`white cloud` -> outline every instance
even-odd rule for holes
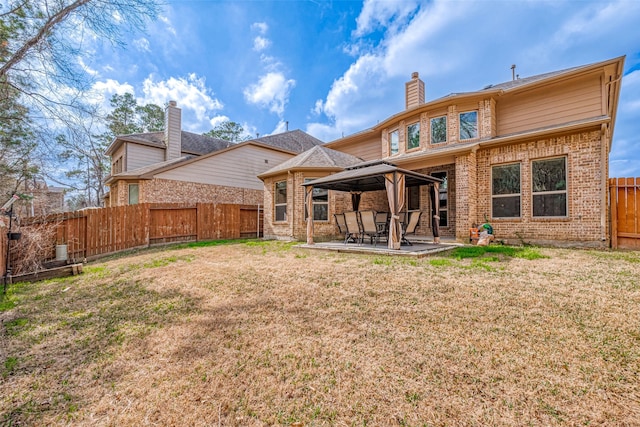
[[[217,115],[219,116],[215,116],[209,120],[209,122],[212,128],[214,128],[222,123],[230,120],[229,117],[228,117],[224,115]]]
[[[122,95],[126,93],[136,94],[134,88],[130,83],[121,83],[116,80],[108,79],[107,80],[95,82],[88,94],[88,98],[93,103],[102,105],[103,108],[109,108],[109,99],[115,94]]]
[[[140,51],[147,52],[151,52],[149,39],[148,41],[145,37],[138,39],[137,39],[133,41],[133,45]]]
[[[270,46],[271,42],[270,40],[260,36],[259,36],[254,39],[254,45],[253,49],[258,52],[262,51]]]
[[[362,36],[374,31],[379,28],[383,28],[389,30],[396,30],[397,25],[401,25],[415,11],[418,6],[418,2],[409,0],[395,1],[366,0],[364,4],[361,12],[356,21],[357,27],[354,33],[357,36]]]
[[[243,92],[245,99],[248,103],[257,105],[263,107],[268,107],[270,111],[279,115],[283,114],[285,106],[288,101],[290,91],[296,84],[295,80],[286,78],[283,73],[277,72],[270,72],[261,77],[257,83],[249,85]]]
[[[83,70],[87,73],[92,76],[96,76],[100,74],[99,73],[98,71],[93,69],[85,63],[83,58],[82,57],[78,57],[78,60],[79,64]]]
[[[212,96],[209,90],[206,86],[205,79],[197,76],[193,73],[185,77],[178,78],[172,77],[166,80],[155,81],[155,77],[151,75],[144,80],[142,89],[144,96],[142,103],[153,103],[158,105],[162,105],[171,100],[175,100],[178,106],[183,112],[183,129],[195,131],[206,130],[207,124],[210,123],[212,113],[223,108],[222,102]]]
[[[287,125],[286,121],[282,120],[280,120],[277,124],[273,131],[272,131],[271,135],[279,134],[284,132],[287,131]]]
[[[264,22],[256,22],[251,25],[252,30],[257,32],[262,35],[266,34],[269,28],[267,24]]]
[[[177,32],[171,21],[168,17],[163,15],[159,17],[159,20],[165,24],[165,29],[169,32],[175,36],[177,36]]]

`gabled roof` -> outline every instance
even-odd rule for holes
[[[106,182],[107,184],[122,179],[137,179],[142,178],[146,175],[149,174],[172,167],[176,167],[187,160],[194,158],[194,156],[188,155],[166,161],[155,163],[135,169],[115,174],[108,178]]]
[[[603,61],[569,68],[568,68],[495,84],[491,84],[477,91],[454,93],[438,98],[399,112],[379,122],[371,128],[328,142],[327,145],[331,147],[338,146],[358,138],[361,134],[365,137],[387,127],[391,123],[416,114],[420,111],[449,104],[457,100],[481,96],[499,96],[513,91],[524,90],[532,86],[558,82],[570,77],[598,70],[611,65],[619,66],[620,77],[623,69],[624,56]],[[615,118],[615,110],[611,115],[612,123]],[[613,100],[610,105],[617,106],[617,101]],[[619,91],[619,84],[617,90],[615,94],[616,98]]]
[[[321,178],[315,179],[301,185],[331,190],[348,192],[353,191],[363,192],[372,191],[377,191],[386,189],[385,174],[392,173],[400,173],[405,175],[405,186],[408,187],[431,184],[435,182],[443,182],[443,180],[438,178],[399,168],[395,164],[385,161],[377,160],[375,161],[363,162],[358,165],[355,165],[341,172]]]
[[[186,131],[181,131],[181,151],[185,153],[201,155],[226,148],[234,144],[232,142]],[[119,146],[121,142],[132,142],[164,149],[166,146],[164,142],[164,132],[150,132],[124,135],[118,135],[106,150],[105,154],[110,155]]]
[[[317,145],[312,148],[272,168],[257,177],[263,179],[268,176],[280,174],[288,171],[295,170],[313,169],[340,170],[359,163],[362,163],[362,159],[346,153],[330,149],[319,145]]]
[[[301,153],[314,147],[324,144],[324,142],[300,130],[295,130],[262,137],[250,140],[275,147],[281,148],[290,151],[297,153]]]

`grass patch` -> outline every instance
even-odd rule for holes
[[[631,285],[640,274],[640,263],[584,251],[547,249],[525,248],[490,247],[474,255],[415,258],[317,252],[293,247],[296,243],[271,241],[152,251],[93,265],[85,275],[15,288],[13,311],[0,313],[2,334],[0,425],[200,425],[203,419],[214,425],[375,425],[490,425],[500,427],[516,425],[635,425],[640,403],[628,397],[637,395],[640,358],[638,287]],[[521,257],[530,261],[504,262]]]
[[[459,260],[467,258],[476,258],[483,257],[487,254],[495,254],[509,257],[522,258],[532,260],[545,258],[549,257],[540,253],[539,249],[531,247],[519,247],[496,245],[492,245],[488,246],[464,246],[453,249],[448,255]]]

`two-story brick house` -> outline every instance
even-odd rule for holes
[[[523,241],[542,244],[606,247],[609,239],[608,196],[607,191],[608,163],[625,57],[605,61],[487,86],[478,91],[452,94],[425,103],[424,84],[416,72],[405,86],[406,108],[371,128],[326,144],[325,148],[352,155],[365,161],[384,160],[404,169],[439,178],[444,181],[440,188],[440,234],[464,241],[473,225],[490,221],[498,238],[515,243]],[[306,171],[289,171],[275,168],[260,175],[265,188],[265,237],[305,239],[304,191],[298,188],[308,179],[326,176],[337,171],[306,164]],[[326,237],[336,233],[333,215],[351,209],[349,197],[333,191],[327,191],[327,213],[315,218],[315,236]],[[430,199],[427,187],[407,187],[405,209],[431,212]],[[389,210],[385,191],[363,194],[361,209]],[[418,234],[430,235],[430,215],[423,215]],[[282,225],[294,221],[288,228]]]
[[[174,101],[170,101],[165,111],[165,131],[117,136],[106,150],[106,155],[111,157],[112,173],[106,182],[110,189],[105,202],[106,207],[142,203],[192,203],[197,202],[243,204],[263,204],[263,186],[257,175],[317,145],[322,145],[321,141],[299,130],[288,131],[235,144],[230,142],[181,130],[181,111]]]

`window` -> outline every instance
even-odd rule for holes
[[[139,185],[137,184],[129,184],[128,187],[128,199],[129,205],[134,205],[139,203]]]
[[[567,181],[566,158],[562,158],[548,159],[536,161],[532,161],[532,171],[533,217],[567,217]]]
[[[420,186],[407,187],[407,210],[420,210]]]
[[[431,128],[431,143],[433,144],[447,142],[447,120],[445,115],[441,117],[433,118],[430,120]]]
[[[440,217],[439,226],[444,227],[448,226],[448,187],[447,172],[436,172],[430,175],[443,180],[439,187],[439,205],[440,211],[439,215]]]
[[[478,128],[477,111],[472,111],[470,112],[459,113],[459,128],[460,140],[478,138]]]
[[[521,194],[520,185],[520,163],[515,164],[511,164],[492,167],[492,217],[497,218],[516,218],[520,217]]]
[[[313,202],[313,217],[314,221],[328,221],[328,189],[313,188],[312,194]],[[309,216],[306,208],[306,202],[305,204],[305,219]],[[306,178],[305,183],[310,181],[314,178]]]
[[[274,199],[275,215],[275,221],[287,221],[287,182],[285,181],[275,182],[275,195]]]
[[[420,144],[420,123],[419,122],[411,124],[407,128],[407,150],[412,150],[410,149],[418,148]]]
[[[398,153],[399,147],[399,137],[398,130],[395,130],[389,133],[390,155],[393,155]]]
[[[122,173],[122,156],[119,156],[114,162],[112,166],[112,174]]]

